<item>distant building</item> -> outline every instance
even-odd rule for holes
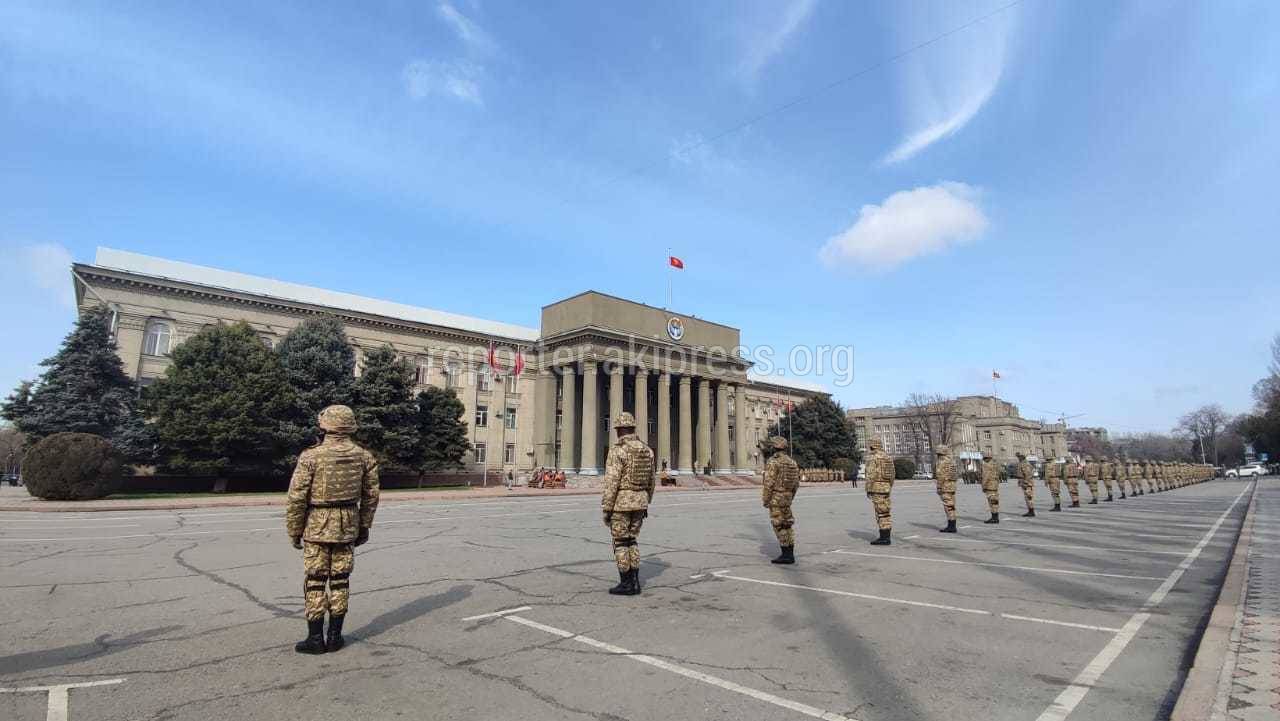
[[[1088,439],[1105,443],[1109,441],[1109,434],[1107,429],[1103,427],[1074,427],[1067,431],[1068,442],[1073,443],[1079,440]]]
[[[1064,425],[1022,418],[1016,406],[993,396],[962,396],[949,402],[949,407],[929,407],[931,437],[936,443],[943,416],[950,414],[950,447],[958,459],[967,461],[978,460],[986,451],[1001,463],[1014,462],[1019,451],[1033,462],[1064,457],[1068,451]],[[865,453],[868,438],[879,437],[890,455],[915,459],[923,471],[932,472],[932,444],[921,418],[921,410],[907,407],[880,406],[848,410],[848,415],[855,428],[860,449]]]

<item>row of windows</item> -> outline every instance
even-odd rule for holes
[[[516,447],[514,443],[506,443],[503,449],[503,463],[507,464],[511,464],[515,463],[516,453]],[[482,464],[487,462],[487,444],[482,442],[474,444],[475,452],[475,462]]]
[[[482,428],[488,427],[489,410],[488,405],[478,404],[475,411],[474,420],[475,427]],[[518,409],[516,406],[507,406],[503,418],[505,428],[510,429],[516,429]]]

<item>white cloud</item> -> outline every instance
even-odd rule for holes
[[[738,66],[739,74],[749,83],[754,83],[762,70],[785,49],[793,37],[801,28],[812,14],[817,4],[817,0],[791,0],[784,3],[769,3],[765,5],[771,14],[764,21],[755,24],[744,33],[742,54]]]
[[[24,271],[35,285],[47,292],[66,308],[74,308],[75,303],[70,274],[70,270],[73,259],[71,253],[63,246],[53,243],[42,243],[23,247],[20,252],[21,262]]]
[[[978,237],[988,228],[989,221],[977,203],[978,189],[962,183],[945,182],[932,186],[925,186],[892,194],[879,205],[870,204],[862,206],[856,223],[827,241],[820,251],[820,258],[829,267],[849,266],[877,270],[887,270],[914,258],[943,251],[949,247]]]
[[[472,51],[488,55],[496,50],[496,43],[486,31],[448,2],[442,2],[437,7],[438,14],[451,28],[460,40]]]
[[[406,65],[403,71],[403,76],[407,92],[412,99],[421,100],[435,94],[450,96],[463,101],[478,105],[483,104],[479,80],[483,73],[483,67],[467,61],[438,61],[416,60]]]
[[[902,89],[902,113],[905,129],[904,138],[882,159],[885,164],[898,163],[909,159],[933,144],[958,132],[970,122],[993,96],[1003,76],[1017,20],[1016,9],[1009,9],[986,18],[911,55],[899,64]],[[948,2],[938,6],[913,3],[894,4],[899,16],[895,22],[902,45],[908,47],[974,20],[973,5]]]

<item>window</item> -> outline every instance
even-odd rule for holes
[[[172,335],[172,330],[169,323],[158,320],[150,320],[146,325],[143,354],[155,356],[169,355]]]
[[[514,394],[518,393],[518,387],[519,377],[513,373],[505,376],[505,392],[508,394]]]
[[[273,349],[275,344],[274,338],[268,335],[259,335],[260,339],[264,346],[268,349]]]
[[[446,387],[452,389],[456,389],[461,387],[461,371],[459,361],[449,361],[446,365],[445,374],[446,372]]]
[[[487,405],[477,405],[475,412],[475,427],[480,428],[487,427],[488,410]]]
[[[487,445],[484,443],[475,443],[475,462],[483,464],[487,459]]]
[[[491,377],[489,367],[484,367],[477,371],[476,378],[477,390],[483,392],[487,392],[491,390]]]
[[[555,428],[558,430],[563,427],[563,410],[558,408],[557,407],[555,414]]]
[[[517,426],[517,419],[518,407],[512,406],[507,406],[504,415],[504,426],[508,429],[515,429]]]
[[[507,464],[513,464],[515,461],[515,444],[511,443],[506,443],[504,449],[503,462]]]
[[[430,362],[430,358],[420,358],[416,361],[415,368],[415,384],[420,385],[427,385],[429,382]]]

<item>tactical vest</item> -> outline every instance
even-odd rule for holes
[[[358,506],[363,481],[366,471],[367,452],[346,439],[324,443],[317,447],[304,451],[304,455],[310,455],[315,465],[315,474],[312,482],[309,505],[315,507]]]
[[[798,465],[790,456],[783,453],[777,453],[769,459],[767,466],[775,480],[774,492],[783,493],[794,495],[799,487],[800,475]]]
[[[891,492],[895,477],[894,461],[882,450],[873,453],[867,464],[867,477],[865,485],[865,489],[868,494],[887,494]]]

